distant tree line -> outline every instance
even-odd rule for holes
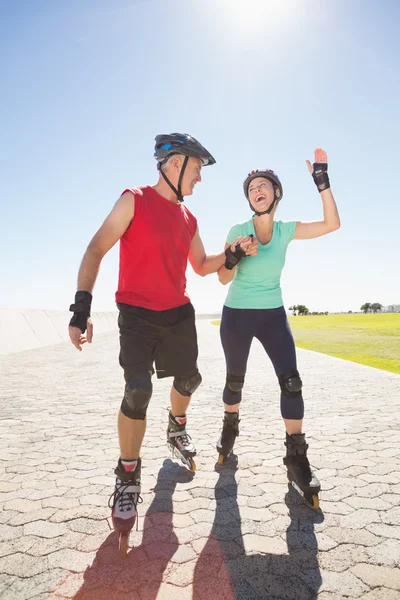
[[[381,311],[382,307],[383,307],[382,304],[378,303],[365,303],[359,308],[366,314],[369,312],[377,313],[377,312]]]
[[[289,307],[289,310],[293,311],[294,316],[309,315],[315,316],[316,315],[329,315],[328,311],[324,312],[315,312],[317,311],[310,312],[308,308],[304,305],[294,305]]]
[[[299,304],[300,305],[293,305],[289,307],[289,310],[292,311],[294,316],[302,316],[313,315],[311,316],[320,315],[328,315],[329,313],[328,311],[322,312],[317,312],[315,311],[311,312],[307,306]],[[376,313],[381,311],[384,306],[380,303],[364,303],[360,308],[365,314],[370,313]],[[348,311],[349,315],[353,311]]]

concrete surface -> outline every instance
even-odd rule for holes
[[[0,309],[0,355],[8,354],[55,344],[69,339],[68,334],[68,326],[72,313],[65,311],[43,310],[32,310]],[[116,329],[118,311],[92,313],[92,320],[97,334]]]
[[[199,321],[200,362],[204,382],[192,400],[188,428],[198,448],[197,472],[193,475],[169,457],[165,436],[170,381],[155,381],[143,453],[142,490],[143,502],[139,507],[139,530],[131,535],[134,547],[124,562],[119,557],[116,535],[110,530],[108,500],[114,485],[113,469],[118,457],[116,415],[122,397],[123,377],[118,362],[118,331],[96,335],[94,344],[79,354],[68,342],[0,357],[0,596],[2,600],[35,600],[70,598],[77,600],[329,600],[349,599],[400,600],[400,376],[306,351],[299,351],[299,369],[303,377],[310,459],[322,483],[321,510],[315,513],[303,505],[293,488],[288,488],[282,463],[284,432],[279,413],[279,386],[259,343],[253,345],[241,413],[241,433],[235,448],[236,454],[225,467],[217,467],[215,446],[222,422],[221,395],[226,374],[217,329],[207,321]]]

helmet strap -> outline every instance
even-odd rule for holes
[[[166,182],[176,195],[179,202],[184,202],[184,198],[182,194],[181,186],[183,177],[188,161],[189,157],[185,155],[185,157],[179,177],[178,184],[178,188],[175,188],[175,187],[168,178],[162,169],[162,168],[161,164],[159,167],[160,172],[162,176]]]
[[[182,193],[181,187],[184,174],[189,158],[186,154],[179,177],[178,184],[178,200],[183,203],[184,199]]]

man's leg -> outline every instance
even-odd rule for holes
[[[151,380],[154,351],[157,339],[154,327],[142,316],[141,309],[124,305],[119,305],[120,313],[118,322],[120,331],[120,364],[123,369],[126,383],[124,395],[118,417],[118,431],[120,447],[120,456],[115,471],[117,477],[114,492],[111,497],[109,504],[112,509],[112,517],[114,528],[120,533],[120,544],[121,552],[126,553],[128,535],[135,522],[137,513],[136,506],[140,502],[141,482],[141,465],[140,452],[146,428],[146,413],[152,392],[152,385]]]
[[[130,381],[126,384],[124,397],[121,406],[118,417],[118,429],[121,460],[133,460],[139,458],[146,428],[146,415],[147,409],[152,393],[151,373],[147,371],[147,374],[142,375],[130,376]]]
[[[175,378],[170,392],[171,414],[174,416],[185,415],[189,406],[191,399],[191,397],[194,392],[199,386],[202,380],[200,373],[197,371],[193,376],[184,378],[185,377]]]
[[[132,460],[139,457],[146,429],[146,419],[142,420],[134,420],[127,417],[120,410],[118,414],[118,431],[120,450],[120,454],[121,460]]]
[[[197,453],[190,437],[186,431],[186,414],[192,395],[198,388],[202,379],[197,367],[198,348],[194,309],[190,303],[171,311],[171,328],[157,349],[155,361],[158,377],[175,376],[170,394],[171,409],[169,415],[167,433],[168,443],[173,446],[183,462],[193,471],[195,467],[192,458]]]
[[[186,412],[190,402],[191,396],[200,384],[202,379],[200,374],[197,370],[192,376],[186,377],[175,377],[170,396],[171,404],[171,409],[169,415],[167,431],[167,437],[169,445],[173,448],[183,462],[191,471],[195,471],[196,466],[192,458],[196,455],[196,450],[189,435],[186,430],[186,422],[187,424]]]
[[[120,311],[118,322],[120,334],[120,352],[119,359],[120,365],[123,369],[126,384],[122,402],[118,417],[118,431],[120,450],[120,456],[122,460],[136,459],[140,456],[140,452],[146,429],[146,412],[152,393],[152,385],[151,378],[153,371],[153,363],[156,345],[158,340],[157,329],[148,319],[147,310],[125,305],[119,305]]]
[[[190,404],[191,396],[184,396],[177,391],[172,385],[170,394],[171,414],[174,416],[185,415]]]

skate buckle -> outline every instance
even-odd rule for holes
[[[305,496],[305,494],[303,490],[293,481],[291,483],[292,485],[299,494],[304,498]]]

